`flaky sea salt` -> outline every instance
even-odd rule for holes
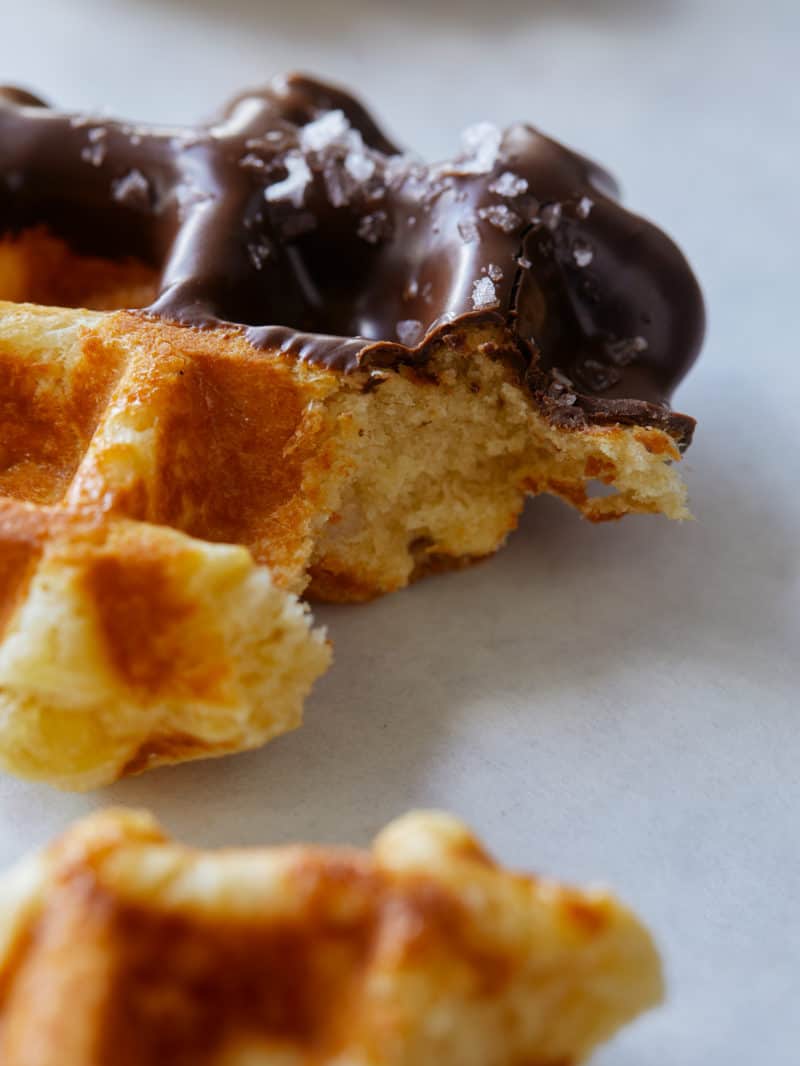
[[[248,244],[247,249],[250,260],[256,270],[260,271],[271,254],[272,250],[270,243],[265,237]]]
[[[488,173],[495,165],[500,149],[502,138],[501,132],[494,124],[486,122],[478,122],[464,129],[461,135],[461,141],[464,152],[465,158],[457,163],[458,172],[464,174],[477,174]]]
[[[489,222],[491,225],[505,233],[511,233],[519,226],[522,220],[518,214],[510,209],[505,205],[494,204],[480,209],[479,214],[481,218]]]
[[[560,203],[556,202],[544,204],[540,211],[538,220],[547,228],[552,231],[556,230],[561,222],[562,214],[562,207]]]
[[[239,165],[246,169],[260,171],[266,169],[266,163],[264,159],[254,152],[247,152],[239,161]]]
[[[103,127],[89,128],[86,134],[89,144],[82,149],[80,155],[82,160],[94,166],[99,166],[104,162],[107,152],[107,148],[105,143],[107,135],[107,130]]]
[[[269,155],[274,156],[275,148],[279,146],[287,146],[290,139],[294,147],[294,141],[286,130],[269,130],[261,136],[249,138],[245,140],[245,148],[260,153],[267,152]]]
[[[376,164],[359,131],[351,126],[342,110],[330,110],[300,129],[299,139],[301,151],[311,156],[312,166],[321,162],[329,198],[334,206],[342,206],[350,201],[359,186],[370,180],[376,172]]]
[[[585,241],[581,239],[576,239],[572,245],[572,255],[575,262],[578,267],[584,268],[589,266],[593,260],[594,254],[592,247]]]
[[[595,203],[588,197],[584,196],[578,202],[576,209],[576,213],[579,218],[584,219],[588,218]]]
[[[300,131],[300,144],[303,151],[319,152],[333,144],[342,141],[351,126],[342,110],[331,110],[323,114],[315,120],[302,127]]]
[[[524,194],[528,189],[528,184],[527,180],[509,171],[505,171],[493,182],[489,186],[489,191],[505,198],[512,198]]]
[[[119,126],[119,132],[127,137],[130,145],[136,147],[142,143],[142,134],[147,132],[144,128],[140,126],[133,125],[129,123],[124,123]]]
[[[147,208],[150,203],[150,184],[146,176],[140,170],[133,168],[122,177],[113,181],[111,186],[113,199],[117,202],[129,207],[138,208]]]
[[[491,280],[496,283],[502,280],[504,273],[501,267],[494,263],[490,263],[486,268],[486,273]]]
[[[524,270],[530,270],[533,264],[531,260],[524,256],[519,256],[516,261],[520,268]]]
[[[419,166],[419,161],[407,154],[390,156],[386,161],[383,170],[383,178],[387,185],[391,187],[400,184],[406,180],[415,166]]]
[[[648,342],[643,336],[637,336],[615,341],[610,341],[605,344],[605,352],[616,366],[624,367],[635,361],[638,356],[648,349]]]
[[[415,345],[419,340],[422,334],[423,326],[421,322],[413,319],[399,321],[396,326],[396,330],[398,338],[402,344],[410,347]]]
[[[97,167],[101,166],[106,157],[107,151],[106,146],[101,142],[82,148],[80,155],[83,161],[93,166]]]
[[[347,204],[355,191],[357,184],[344,168],[339,160],[330,159],[325,161],[323,168],[323,177],[328,198],[333,207],[341,207]]]
[[[465,243],[471,243],[479,240],[479,234],[477,224],[477,217],[473,214],[468,214],[457,223],[458,234]]]
[[[350,151],[345,158],[344,165],[347,172],[355,181],[362,183],[368,181],[375,174],[376,165],[374,161],[362,152]]]
[[[312,178],[312,174],[303,156],[298,151],[291,151],[284,157],[283,162],[287,172],[287,177],[281,181],[267,187],[264,191],[264,197],[269,202],[289,201],[296,207],[301,207],[303,203],[306,189]]]
[[[494,283],[489,276],[485,276],[478,279],[474,282],[472,293],[472,305],[475,310],[480,310],[491,309],[498,306],[499,302]]]
[[[387,235],[389,222],[388,217],[384,211],[375,211],[362,217],[357,228],[357,233],[360,238],[371,244],[376,244]]]

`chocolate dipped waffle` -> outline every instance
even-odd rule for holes
[[[301,846],[202,853],[171,843],[145,813],[119,810],[96,814],[74,826],[52,846],[0,879],[0,1059],[5,1066],[327,1066],[557,1066],[579,1063],[603,1040],[662,996],[659,959],[649,935],[633,915],[606,891],[569,889],[552,881],[510,873],[495,864],[460,822],[441,813],[415,813],[393,823],[379,835],[370,852]]]
[[[462,153],[449,162],[427,166],[395,147],[351,96],[297,76],[236,98],[215,123],[191,129],[152,127],[54,111],[20,90],[5,90],[0,106],[0,446],[0,596],[5,624],[0,656],[0,759],[14,771],[84,788],[150,765],[250,746],[296,722],[302,695],[327,658],[290,594],[353,602],[396,589],[429,570],[460,565],[494,552],[515,524],[527,493],[556,493],[594,521],[641,511],[686,516],[685,489],[673,465],[691,439],[693,420],[668,409],[668,395],[697,355],[703,332],[703,304],[691,270],[667,236],[618,205],[614,181],[600,168],[525,125],[502,132],[485,123],[465,131]]]

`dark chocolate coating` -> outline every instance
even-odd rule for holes
[[[636,423],[662,426],[685,447],[695,423],[667,408],[671,392],[695,360],[704,332],[704,303],[695,278],[679,250],[660,230],[619,206],[615,182],[604,170],[526,125],[513,126],[502,135],[491,126],[474,129],[463,154],[449,163],[427,166],[400,154],[359,103],[341,91],[297,75],[235,98],[217,122],[194,129],[167,129],[58,113],[21,89],[0,90],[0,231],[13,233],[42,223],[82,254],[140,258],[160,270],[159,296],[148,311],[191,326],[239,323],[255,345],[276,347],[303,360],[348,371],[360,367],[424,363],[432,341],[478,318],[501,323],[543,411],[561,423]]]

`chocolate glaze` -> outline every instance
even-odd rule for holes
[[[142,259],[160,270],[159,295],[147,312],[198,328],[225,323],[245,326],[250,342],[343,371],[426,361],[434,341],[456,343],[475,319],[499,323],[507,330],[503,355],[514,354],[545,414],[565,424],[628,422],[665,427],[684,447],[690,439],[694,420],[670,412],[667,400],[699,352],[704,330],[703,302],[697,283],[681,252],[660,230],[619,206],[616,183],[603,169],[524,124],[501,133],[486,123],[467,132],[463,154],[448,163],[427,166],[405,155],[388,140],[362,106],[344,92],[296,75],[235,98],[217,121],[195,128],[168,129],[55,112],[23,89],[0,90],[0,232],[15,232],[42,223],[81,253]]]

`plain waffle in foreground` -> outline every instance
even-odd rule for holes
[[[573,1066],[635,1015],[658,1002],[663,992],[658,957],[649,935],[632,914],[605,891],[571,889],[543,879],[512,874],[495,865],[461,824],[444,814],[417,813],[393,823],[376,839],[371,852],[301,846],[245,851],[198,852],[169,842],[146,814],[113,810],[86,818],[40,856],[28,860],[0,881],[0,1061],[9,1066],[343,1066]]]

